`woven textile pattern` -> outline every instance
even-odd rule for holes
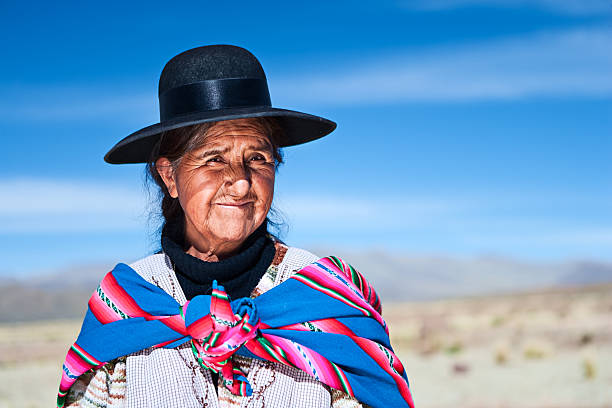
[[[365,408],[366,406],[342,392],[330,388],[299,369],[276,363],[233,355],[234,364],[248,373],[248,379],[254,391],[251,396],[235,396],[226,387],[211,381],[210,371],[199,366],[191,350],[190,342],[175,349],[149,348],[127,356],[127,382],[125,404],[114,408],[136,408],[162,406],[168,408],[283,408],[290,407],[313,408]],[[321,258],[300,248],[288,246],[272,237],[276,242],[276,257],[250,296],[255,298],[290,278],[295,272]],[[158,253],[129,265],[145,279],[159,287],[181,304],[187,301],[173,270],[169,257]]]
[[[79,375],[90,369],[102,366],[105,361],[149,347],[175,347],[189,341],[201,364],[220,373],[227,387],[235,394],[249,394],[251,390],[244,374],[232,366],[232,354],[276,362],[299,368],[318,380],[372,406],[413,406],[403,366],[392,352],[385,323],[380,314],[380,302],[375,292],[358,272],[337,257],[327,257],[304,267],[286,281],[254,299],[243,298],[230,302],[222,287],[217,287],[211,296],[197,296],[182,306],[162,290],[146,281],[126,265],[120,264],[106,276],[90,300],[89,307],[81,333],[66,357],[57,405],[62,407],[64,395]],[[109,345],[109,338],[118,339]]]

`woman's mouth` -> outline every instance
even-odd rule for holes
[[[217,203],[215,204],[224,208],[244,208],[254,203],[251,201],[244,201],[242,202],[231,202]]]

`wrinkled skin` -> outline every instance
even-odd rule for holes
[[[213,261],[230,256],[238,250],[245,239],[263,223],[272,204],[275,175],[275,163],[273,153],[273,146],[265,132],[255,121],[248,119],[240,119],[218,122],[208,129],[203,144],[181,158],[178,168],[173,170],[169,160],[163,157],[157,160],[156,166],[171,196],[178,199],[185,213],[185,239],[190,248],[186,252],[207,261]]]

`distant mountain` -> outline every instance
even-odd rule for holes
[[[88,288],[92,292],[106,273],[112,270],[115,264],[109,263],[95,263],[91,264],[80,264],[42,275],[35,276],[28,279],[27,285],[47,289],[51,288],[58,289],[69,287],[78,288]]]
[[[79,265],[41,276],[31,276],[25,279],[6,278],[0,281],[0,322],[15,321],[27,321],[44,319],[77,318],[84,316],[89,298],[104,274],[112,268],[107,265],[101,264],[94,264],[90,265]]]
[[[29,321],[36,320],[70,318],[78,318],[83,317],[87,306],[87,301],[92,291],[85,289],[69,288],[64,290],[57,288],[44,289],[37,287],[21,284],[0,285],[0,322]]]
[[[395,254],[381,250],[361,251],[339,249],[335,250],[316,248],[311,251],[320,256],[335,254],[343,258],[366,276],[371,281],[384,302],[428,300],[465,296],[517,292],[562,286],[585,285],[595,283],[612,282],[612,263],[593,261],[583,261],[552,263],[525,261],[498,256],[484,256],[469,258],[455,258],[447,256],[423,256]],[[26,280],[7,278],[0,280],[0,322],[58,318],[73,318],[82,317],[86,309],[87,300],[104,274],[112,268],[114,263],[102,264],[80,265],[42,276],[31,277]]]
[[[563,283],[571,285],[578,285],[596,283],[612,282],[612,265],[607,263],[588,261],[581,262],[576,262],[573,269],[571,270],[562,278],[560,283]]]
[[[343,258],[366,276],[372,283],[384,301],[425,300],[462,296],[511,292],[568,285],[584,285],[594,283],[612,282],[612,263],[590,261],[560,262],[540,262],[519,260],[500,256],[483,256],[468,258],[455,258],[447,256],[408,256],[373,250],[369,251],[359,251],[338,249],[334,250],[315,248],[312,252],[320,256],[335,254]]]

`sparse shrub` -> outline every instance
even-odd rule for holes
[[[526,347],[524,350],[524,357],[528,359],[540,359],[546,356],[546,352],[543,350],[539,348],[531,346],[532,347]]]
[[[507,363],[509,356],[509,352],[508,348],[504,345],[501,345],[496,348],[494,355],[496,364],[501,365]]]
[[[463,349],[463,345],[460,341],[456,341],[451,344],[445,348],[445,352],[450,355],[459,354]]]
[[[585,357],[582,362],[583,374],[585,379],[590,380],[594,379],[596,375],[596,367],[594,362],[593,359],[589,358],[590,357]]]
[[[536,342],[530,342],[525,346],[523,350],[523,354],[526,359],[541,359],[547,356],[550,352],[550,346],[544,343]]]
[[[470,366],[466,363],[455,363],[454,365],[453,363],[452,369],[454,374],[465,374],[470,371]]]
[[[491,321],[491,326],[493,327],[497,327],[501,326],[506,322],[506,318],[503,316],[495,316]]]
[[[557,311],[557,316],[558,314],[559,319],[563,320],[564,319],[569,315],[569,311],[568,307],[563,307]]]
[[[581,346],[585,346],[593,342],[594,336],[590,333],[583,333],[580,338],[579,343]]]
[[[421,354],[425,355],[429,355],[434,354],[440,351],[442,347],[442,342],[435,338],[431,338],[423,342],[420,350]]]

